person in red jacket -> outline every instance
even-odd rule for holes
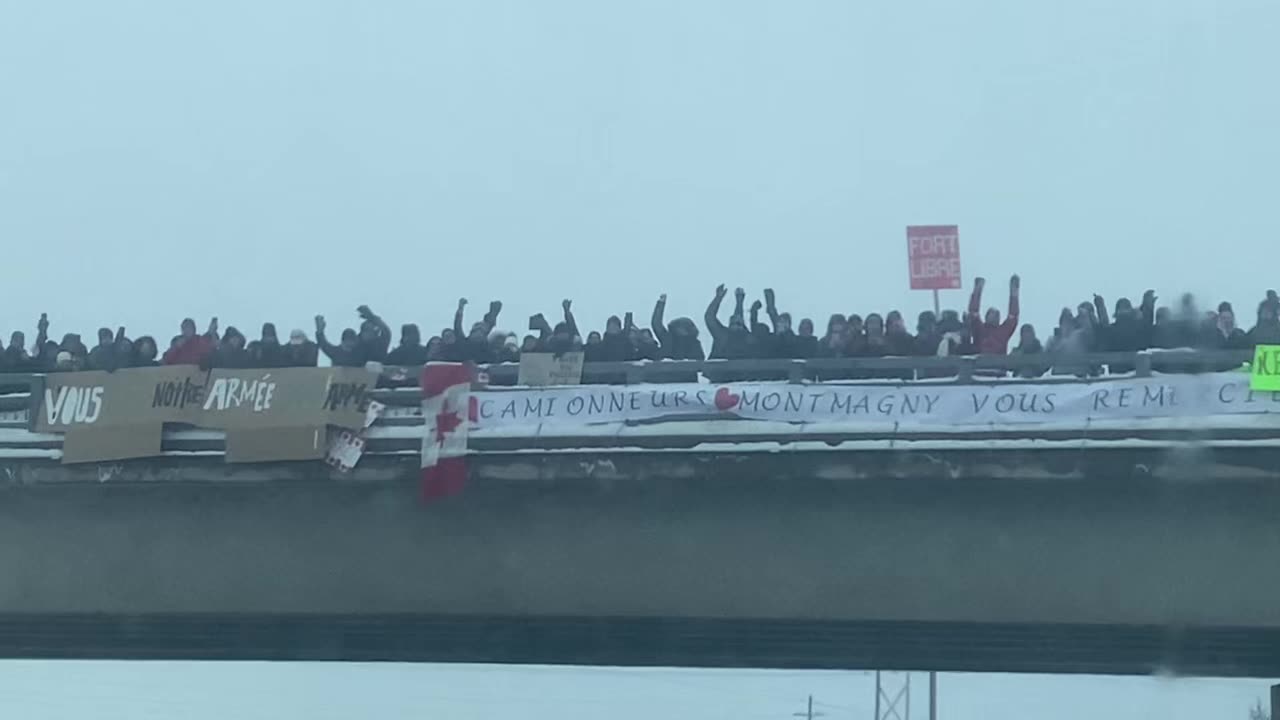
[[[218,323],[217,318],[212,318],[208,332],[204,335],[197,335],[195,321],[189,318],[183,320],[181,327],[181,334],[173,339],[170,349],[163,354],[163,365],[201,365],[207,363],[217,344]]]
[[[979,315],[982,294],[985,284],[985,279],[980,277],[975,279],[974,289],[969,301],[968,316],[973,342],[979,354],[1006,355],[1008,351],[1008,341],[1018,329],[1020,277],[1015,274],[1010,278],[1008,316],[1001,322],[999,311],[993,307],[987,309],[984,318],[980,320]]]

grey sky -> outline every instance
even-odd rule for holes
[[[716,283],[777,289],[782,306],[822,322],[828,313],[926,309],[928,295],[906,291],[905,224],[959,223],[966,283],[979,273],[992,279],[988,300],[1003,306],[1004,279],[1015,270],[1024,276],[1024,315],[1046,333],[1058,309],[1100,291],[1110,299],[1155,286],[1167,302],[1182,289],[1235,301],[1247,328],[1253,304],[1275,282],[1273,222],[1280,96],[1271,89],[1280,5],[1272,0],[790,2],[653,0],[626,4],[581,0],[356,3],[321,0],[190,2],[0,0],[0,236],[5,260],[3,329],[32,328],[40,311],[50,312],[54,333],[119,325],[165,337],[188,315],[237,325],[252,335],[263,320],[309,330],[318,311],[337,327],[366,301],[394,324],[415,320],[431,332],[448,323],[457,297],[505,300],[504,327],[521,331],[532,312],[556,313],[561,297],[573,297],[584,328],[631,309],[645,320],[658,293],[670,293],[671,312],[699,317]],[[662,679],[406,667],[92,666],[25,664],[0,671],[0,705],[33,717],[361,717],[367,702],[387,703],[383,717],[522,717],[775,717],[798,708],[806,692],[854,707],[848,677],[668,675]],[[1125,679],[964,677],[948,684],[957,709],[945,718],[1240,718],[1265,683]]]
[[[827,720],[868,720],[873,717],[874,681],[871,673],[531,667],[221,663],[28,663],[0,662],[0,713],[26,720],[67,720],[86,717],[104,720],[345,720],[349,718],[491,720],[510,718],[537,720],[652,720],[657,717],[696,720],[787,720],[803,707],[810,692]],[[1247,720],[1249,707],[1268,693],[1268,684],[1260,681],[1062,676],[942,675],[939,684],[939,716],[944,720],[1078,720],[1084,718],[1139,720]],[[911,717],[920,720],[927,710],[927,675],[913,676]]]
[[[506,300],[505,327],[520,330],[531,312],[557,313],[560,298],[573,297],[585,325],[631,308],[646,318],[657,293],[670,292],[673,312],[699,316],[716,283],[777,288],[782,305],[821,321],[830,312],[926,309],[928,293],[906,291],[905,224],[959,223],[966,280],[985,273],[998,305],[1009,273],[1023,273],[1025,317],[1048,326],[1059,308],[1099,290],[1110,299],[1155,285],[1167,301],[1182,287],[1251,307],[1275,278],[1269,262],[1280,95],[1266,89],[1267,68],[1280,67],[1274,36],[1280,6],[1269,0],[994,1],[601,3],[584,0],[442,2],[4,2],[0,5],[0,232],[9,264],[4,320],[29,326],[42,309],[54,316],[54,332],[125,323],[136,332],[170,333],[183,315],[218,316],[253,333],[262,319],[309,329],[318,311],[338,325],[366,300],[395,324],[413,319],[434,330],[448,323],[457,297]]]

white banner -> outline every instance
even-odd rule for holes
[[[1083,423],[1090,421],[1136,418],[1280,413],[1280,393],[1250,391],[1248,374],[1228,372],[1196,375],[1171,375],[1078,382],[1021,384],[951,385],[920,383],[892,385],[755,383],[701,384],[661,384],[494,389],[472,394],[472,416],[478,429],[540,425],[564,425],[654,421],[676,416],[727,417],[797,423],[875,423],[894,422],[904,425]]]

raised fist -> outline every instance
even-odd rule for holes
[[[766,288],[764,291],[764,296],[767,303],[771,305],[775,302],[775,295],[774,290],[770,288]]]
[[[325,319],[323,315],[316,315],[315,318],[315,323],[316,329],[318,333],[323,333],[326,327],[326,323]]]
[[[47,330],[49,325],[47,313],[42,313],[37,324],[38,329],[42,331]]]
[[[1015,274],[1010,277],[1010,287],[1016,290],[1016,289],[1020,288],[1020,279],[1019,275]]]
[[[715,292],[717,298],[723,298],[727,293],[727,289],[726,285],[722,283],[723,284],[718,285]]]
[[[665,304],[667,301],[667,294],[663,293],[664,294],[661,294],[659,298],[659,302]]]
[[[357,312],[360,317],[366,319],[372,316],[372,312],[368,305],[363,305],[363,304],[357,307]]]
[[[740,301],[745,298],[745,290],[741,287],[735,288],[735,297]]]
[[[499,313],[502,310],[503,306],[502,302],[498,300],[495,300],[490,302],[490,311],[495,314]]]
[[[218,330],[218,319],[216,316],[212,317],[209,326],[209,333],[216,334]]]
[[[469,303],[465,297],[459,299],[458,304],[458,309],[460,310],[464,308]]]
[[[752,303],[751,308],[752,311],[758,311],[762,308],[763,304],[758,298]]]
[[[569,299],[562,300],[562,309],[567,312],[571,310],[572,301]]]
[[[975,287],[980,289],[984,287],[986,281],[984,277],[976,277],[974,283],[975,283]]]

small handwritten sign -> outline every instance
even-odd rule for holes
[[[542,386],[575,385],[581,384],[583,361],[583,352],[558,354],[544,353],[526,353],[521,356],[519,369],[518,384],[525,386]]]

